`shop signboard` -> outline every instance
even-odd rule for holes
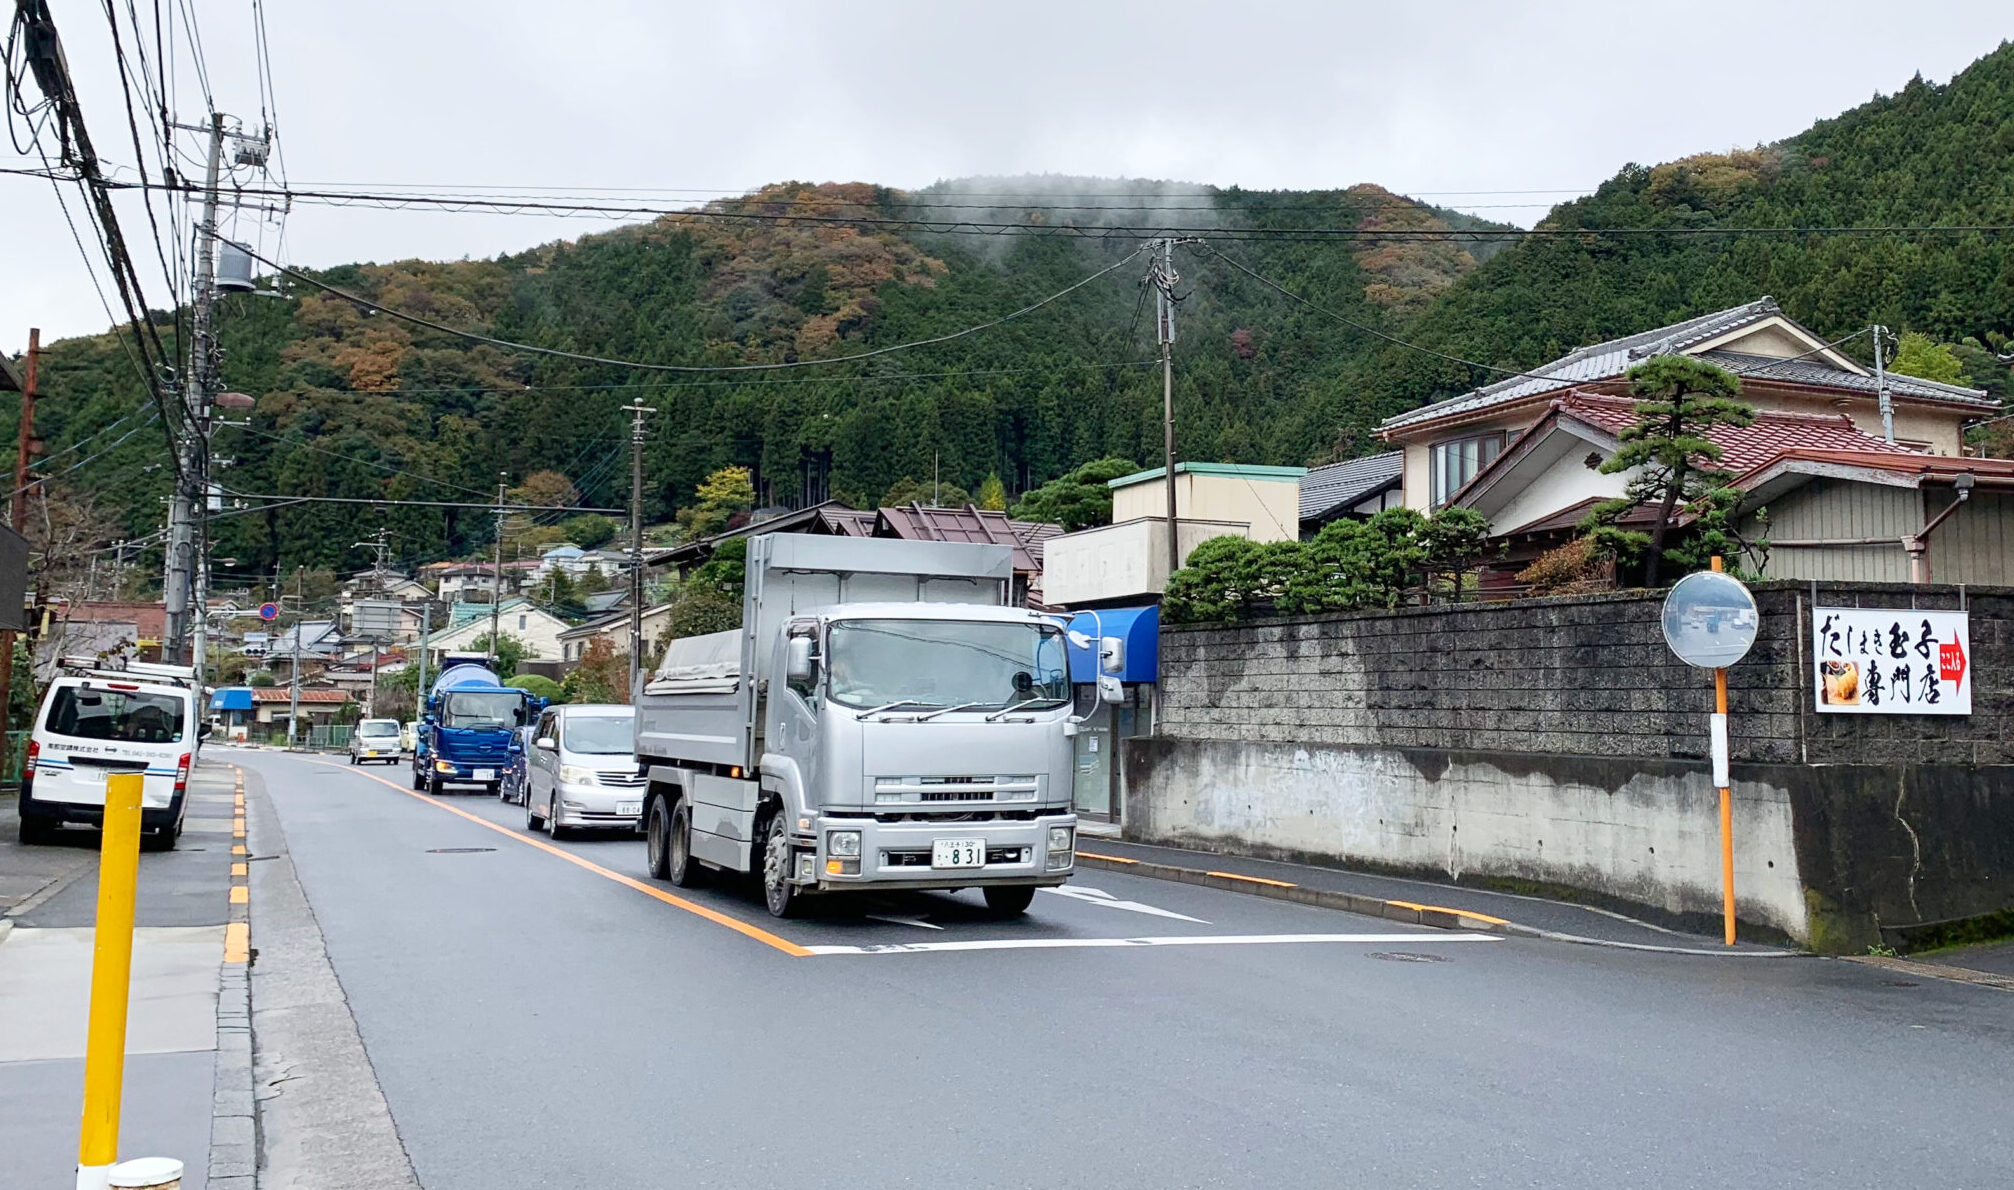
[[[1811,613],[1814,699],[1817,712],[1847,714],[1970,715],[1973,680],[1967,611],[1814,607]]]

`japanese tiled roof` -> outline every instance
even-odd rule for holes
[[[912,505],[879,508],[875,535],[908,539],[1002,545],[1013,549],[1015,570],[1027,573],[1041,570],[1039,543],[1061,531],[1055,526],[1010,520],[1005,512],[979,508],[971,503],[959,508]]]
[[[1305,522],[1322,518],[1341,508],[1352,505],[1398,480],[1403,472],[1403,451],[1393,451],[1311,468],[1300,480],[1299,503],[1299,519]]]
[[[1758,411],[1752,426],[1716,425],[1706,434],[1723,452],[1718,468],[1738,474],[1745,472],[1788,450],[1816,450],[1920,456],[1924,453],[1890,443],[1859,430],[1846,414],[1814,414],[1779,411]],[[1552,403],[1563,416],[1571,416],[1617,435],[1638,422],[1634,399],[1575,391]]]
[[[342,690],[324,689],[301,689],[299,693],[299,701],[303,703],[341,703],[349,700],[349,695]],[[290,688],[277,686],[264,688],[251,688],[253,701],[261,703],[289,703],[293,697]]]
[[[1453,398],[1435,402],[1385,420],[1380,429],[1391,430],[1459,414],[1475,412],[1576,385],[1616,379],[1643,360],[1657,355],[1678,353],[1737,330],[1785,315],[1771,297],[1579,349],[1552,361]],[[1790,361],[1717,350],[1701,353],[1700,357],[1741,374],[1766,379],[1875,393],[1875,379],[1831,366],[1821,359]],[[1997,406],[1984,392],[1905,377],[1890,377],[1890,390],[1898,394],[1989,407]]]

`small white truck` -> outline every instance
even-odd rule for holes
[[[775,534],[753,538],[748,547],[742,628],[672,642],[659,668],[635,691],[635,755],[647,778],[643,816],[651,875],[686,887],[717,871],[758,874],[769,912],[788,917],[806,895],[865,890],[980,888],[996,913],[1023,913],[1037,888],[1062,884],[1073,871],[1076,821],[1072,808],[1074,710],[1063,624],[1055,617],[1008,605],[1013,557],[1004,546]]]

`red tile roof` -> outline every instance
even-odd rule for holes
[[[1723,425],[1713,427],[1706,436],[1723,450],[1719,468],[1741,475],[1789,450],[1843,452],[1858,456],[1867,454],[1904,455],[1917,459],[1933,457],[1883,441],[1858,429],[1846,414],[1813,414],[1777,411],[1758,411],[1753,425],[1742,427]],[[1616,435],[1638,423],[1635,400],[1576,391],[1554,402],[1555,410]]]
[[[349,700],[349,694],[341,690],[321,689],[303,689],[298,693],[301,703],[341,703]],[[254,703],[290,703],[292,695],[288,687],[255,687],[250,690]]]
[[[1027,574],[1041,572],[1040,555],[1034,544],[1054,534],[1042,531],[1050,527],[1034,523],[1013,521],[1002,511],[982,509],[970,504],[960,507],[937,507],[912,504],[907,506],[879,508],[875,536],[892,536],[905,539],[1004,545],[1013,549],[1015,571]]]

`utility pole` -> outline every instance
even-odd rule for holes
[[[1882,421],[1885,441],[1891,445],[1895,442],[1892,399],[1886,380],[1882,340],[1887,328],[1877,324],[1872,327],[1874,347],[1874,360],[1878,405]]]
[[[645,417],[656,410],[642,404],[639,398],[622,408],[632,414],[631,453],[631,490],[629,512],[630,564],[629,600],[630,607],[629,628],[630,639],[628,681],[631,701],[636,698],[642,666],[643,560],[642,526],[643,448],[645,441]]]
[[[201,598],[196,555],[203,546],[197,522],[207,507],[208,424],[214,387],[215,345],[213,327],[218,190],[224,135],[224,115],[212,112],[207,132],[209,139],[202,214],[196,228],[192,334],[187,379],[183,393],[183,424],[177,437],[180,478],[171,504],[164,595],[166,607],[163,661],[179,662],[191,627],[192,587]],[[199,653],[206,645],[201,606],[196,607],[194,617],[199,682],[203,660]]]
[[[1173,290],[1178,278],[1172,262],[1173,237],[1160,240],[1160,258],[1150,267],[1149,282],[1156,288],[1157,336],[1160,347],[1164,387],[1164,464],[1165,472],[1168,572],[1170,577],[1181,567],[1175,462],[1175,429],[1172,384],[1172,347],[1174,340],[1175,300]]]
[[[418,654],[418,666],[416,692],[415,721],[422,719],[424,715],[428,690],[427,686],[428,640],[431,634],[431,600],[422,603],[422,623]]]
[[[290,750],[296,745],[298,726],[301,673],[301,638],[304,612],[297,609],[297,619],[294,628],[294,643],[291,671],[289,713],[287,731],[287,745]]]
[[[494,671],[499,651],[500,609],[502,590],[501,570],[503,535],[506,513],[505,505],[507,482],[507,473],[500,472],[495,520],[496,535],[492,581],[491,601],[492,605],[491,630],[488,639],[488,665]]]
[[[34,407],[37,396],[39,353],[39,328],[31,328],[22,394],[16,472],[10,504],[10,524],[16,534],[23,534],[26,522],[28,475],[31,456],[35,451],[33,432]],[[11,630],[0,631],[0,768],[5,766],[9,741],[4,731],[11,729],[11,702],[16,633]],[[10,614],[19,614],[20,608],[9,609]]]

